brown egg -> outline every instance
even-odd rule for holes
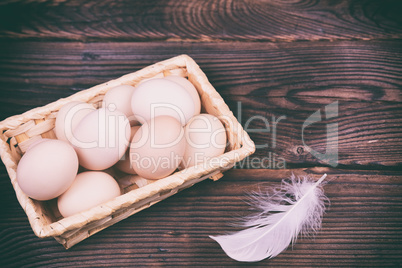
[[[71,138],[71,142],[75,149],[79,158],[79,163],[84,167],[91,170],[103,170],[112,166],[120,160],[128,147],[130,132],[130,125],[126,116],[121,112],[117,110],[111,111],[105,108],[101,108],[90,113],[86,117],[85,116],[74,130]]]
[[[192,118],[185,127],[186,150],[180,167],[183,168],[190,167],[204,162],[213,157],[223,154],[226,146],[226,135],[224,126],[217,117],[209,114],[200,114]]]
[[[30,148],[23,156],[20,161],[17,168],[17,179],[19,186],[25,194],[34,199],[39,200],[49,200],[57,197],[67,190],[73,182],[78,170],[78,159],[76,153],[71,145],[64,141],[47,139],[49,140],[43,140]]]
[[[194,85],[187,79],[183,77],[175,75],[171,75],[164,78],[179,84],[180,85],[184,88],[185,88],[192,98],[194,105],[194,115],[196,115],[200,114],[201,108],[201,104],[199,95]]]
[[[129,147],[126,151],[125,155],[116,163],[115,167],[121,171],[122,171],[129,174],[136,174],[136,173],[131,164],[130,160],[129,151],[130,153],[130,149]],[[134,126],[132,127],[131,128],[131,134],[130,141],[132,140],[135,134],[138,130],[141,127],[139,126]]]
[[[96,109],[91,104],[83,102],[77,101],[73,101],[64,105],[59,111],[56,118],[54,131],[56,135],[59,140],[69,141],[72,135],[73,130],[74,130],[82,119],[91,112]]]
[[[97,171],[87,171],[77,175],[73,183],[69,189],[58,198],[58,207],[60,212],[63,217],[67,217],[86,210],[108,201],[120,195],[121,193],[118,183],[108,173]]]
[[[133,92],[131,102],[132,111],[136,118],[140,123],[144,123],[154,117],[165,115],[172,116],[181,122],[183,127],[195,113],[194,102],[189,92],[184,87],[177,83],[166,79],[154,78],[139,84]]]
[[[138,122],[133,114],[131,107],[131,97],[135,88],[135,87],[128,85],[121,85],[110,89],[105,95],[104,99],[103,100],[103,107],[107,108],[110,105],[114,105],[115,108],[120,111],[124,113],[130,122],[131,125],[135,125],[139,123]]]
[[[142,177],[148,179],[159,179],[167,176],[174,172],[180,163],[185,151],[185,147],[184,130],[180,122],[176,119],[170,116],[158,116],[144,123],[136,133],[133,138],[130,148],[130,157],[132,165],[136,173]]]

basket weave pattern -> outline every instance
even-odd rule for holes
[[[0,153],[2,161],[5,165],[20,204],[26,213],[34,233],[39,237],[53,237],[61,244],[68,248],[99,231],[164,199],[207,178],[216,180],[223,176],[221,172],[234,166],[236,162],[241,160],[254,152],[255,148],[254,144],[207,78],[195,61],[186,55],[181,55],[152,65],[138,71],[82,91],[44,106],[33,109],[22,114],[10,117],[0,123]],[[200,96],[203,111],[218,117],[225,126],[228,139],[228,145],[224,154],[205,163],[176,172],[171,175],[140,188],[134,187],[128,188],[133,189],[105,203],[88,210],[63,219],[55,210],[55,200],[45,202],[33,200],[24,194],[17,183],[16,174],[17,165],[21,157],[32,143],[42,138],[56,138],[53,130],[58,110],[65,104],[72,101],[84,101],[92,104],[97,108],[101,105],[103,97],[108,90],[116,86],[125,84],[134,86],[143,80],[156,77],[163,77],[172,74],[187,77],[195,86]]]

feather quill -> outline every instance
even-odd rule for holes
[[[247,229],[225,235],[213,236],[209,237],[219,243],[222,248],[228,256],[235,260],[245,262],[256,262],[268,258],[273,258],[287,248],[290,244],[294,244],[299,234],[308,236],[315,233],[320,229],[323,215],[325,211],[325,201],[328,200],[324,193],[323,189],[320,185],[326,177],[325,173],[317,182],[313,182],[310,177],[296,178],[293,174],[289,182],[283,180],[280,189],[275,190],[273,195],[269,195],[262,193],[254,193],[251,202],[260,213],[246,217],[240,226]]]

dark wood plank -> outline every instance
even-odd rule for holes
[[[282,161],[287,168],[329,164],[315,158],[308,152],[309,147],[324,154],[326,149],[326,124],[338,123],[338,146],[340,167],[366,169],[388,168],[397,169],[401,168],[402,150],[402,80],[400,75],[402,70],[402,41],[365,41],[344,42],[288,43],[275,44],[261,43],[212,43],[208,44],[192,43],[169,43],[161,45],[157,43],[91,43],[3,42],[0,47],[0,119],[43,105],[81,90],[134,71],[163,59],[183,53],[189,54],[196,60],[225,100],[259,147],[252,162],[245,162],[238,167],[249,168],[263,167],[283,168]],[[340,104],[338,117],[327,120],[323,117],[322,121],[305,129],[305,146],[301,137],[303,124],[310,115],[320,109],[323,114],[325,106],[336,101]],[[329,144],[332,149],[336,144]]]
[[[284,170],[230,170],[219,182],[204,181],[87,239],[67,251],[51,238],[41,239],[35,237],[22,210],[15,197],[3,167],[1,167],[0,188],[0,215],[0,263],[4,267],[26,267],[41,266],[64,267],[68,265],[84,267],[95,266],[142,266],[149,265],[153,266],[168,265],[189,267],[193,266],[208,265],[213,267],[244,266],[227,257],[216,243],[207,237],[233,229],[228,224],[234,217],[247,214],[248,207],[244,201],[245,192],[255,190],[263,184],[270,187],[278,186],[282,178],[288,177],[292,173],[299,175],[310,174],[316,178],[325,172],[329,174],[329,183],[323,188],[332,203],[324,216],[322,228],[313,240],[305,238],[299,239],[294,247],[287,250],[272,260],[266,260],[249,266],[264,267],[268,266],[305,267],[398,267],[402,265],[402,173],[398,171],[371,171],[319,168]]]
[[[155,40],[166,41],[199,41],[203,42],[240,40],[251,41],[267,41],[276,42],[281,41],[318,40],[361,40],[384,39],[402,39],[402,22],[400,12],[402,5],[398,0],[375,1],[377,0],[347,1],[257,1],[252,0],[172,1],[153,0],[149,1],[108,1],[83,0],[63,1],[49,0],[41,1],[11,0],[0,3],[0,37],[4,39],[54,39],[87,41],[92,40],[120,40],[143,41]]]

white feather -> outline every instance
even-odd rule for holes
[[[311,178],[305,176],[303,179],[297,178],[293,175],[290,182],[283,181],[280,189],[275,191],[273,195],[268,196],[261,193],[254,193],[252,204],[261,212],[255,215],[248,216],[241,225],[248,228],[246,229],[226,235],[214,236],[209,236],[213,239],[218,242],[227,255],[235,260],[245,262],[254,262],[262,260],[266,258],[272,258],[276,256],[288,247],[291,243],[295,244],[298,234],[307,235],[315,234],[321,226],[322,218],[325,211],[325,202],[327,199],[321,187],[318,187],[327,175],[325,173],[317,182],[313,182]]]

